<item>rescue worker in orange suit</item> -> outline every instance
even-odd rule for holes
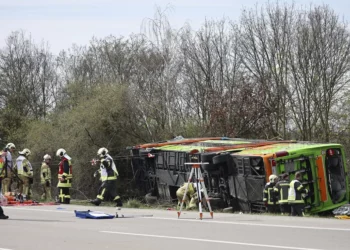
[[[58,202],[61,203],[66,204],[70,204],[70,189],[72,185],[72,170],[71,157],[65,152],[67,151],[62,148],[57,150],[56,155],[61,158],[61,162],[59,163],[58,178],[58,182],[57,186],[59,191],[59,197]]]
[[[19,156],[16,160],[16,163],[15,168],[17,172],[18,176],[21,181],[21,182],[18,183],[19,185],[20,201],[25,201],[29,199],[30,190],[30,186],[33,181],[33,169],[31,164],[28,159],[31,153],[29,149],[26,148],[19,152]]]
[[[308,190],[303,186],[301,182],[302,178],[302,173],[298,172],[296,172],[294,180],[290,182],[289,190],[288,195],[288,201],[291,206],[291,210],[292,216],[303,216],[303,210],[305,206],[305,203],[303,198],[303,194],[308,194]]]
[[[270,175],[269,178],[269,182],[265,185],[263,193],[263,200],[267,209],[268,212],[271,213],[277,213],[278,211],[278,202],[274,189],[275,186],[277,181],[278,181],[278,177],[275,175]]]
[[[100,158],[100,171],[101,179],[102,183],[99,189],[96,199],[89,201],[98,207],[107,195],[113,199],[113,202],[116,202],[116,207],[120,207],[123,205],[120,197],[117,193],[117,178],[119,175],[112,157],[108,154],[108,150],[103,147],[98,150],[97,154]]]
[[[198,198],[197,191],[197,185],[198,184],[190,182],[192,183],[184,183],[176,192],[176,193],[178,200],[178,209],[180,208],[182,200],[184,200],[186,209],[192,209],[197,207]],[[184,197],[186,188],[187,186],[187,190],[186,197]]]
[[[280,207],[281,214],[283,215],[285,214],[290,215],[291,213],[291,207],[289,203],[288,202],[288,192],[290,184],[289,177],[290,176],[286,173],[284,173],[281,180],[277,182],[274,188],[274,190],[278,198],[278,202]]]
[[[3,151],[7,153],[3,156],[4,164],[4,170],[3,168],[4,174],[2,181],[2,193],[4,194],[11,191],[11,186],[13,175],[13,167],[12,152],[13,154],[16,148],[14,144],[12,143],[8,143]]]
[[[51,163],[51,156],[47,154],[45,156],[44,154],[43,161],[41,167],[41,175],[40,173],[41,179],[41,184],[43,188],[43,193],[41,197],[42,200],[51,200],[51,171],[50,167]]]
[[[5,166],[4,161],[4,157],[6,157],[6,152],[1,151],[0,162],[0,195],[2,195],[2,180],[4,176],[4,168]],[[3,210],[1,206],[1,203],[0,205],[0,219],[8,219],[9,217],[5,215]]]

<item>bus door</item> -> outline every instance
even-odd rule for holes
[[[305,155],[299,155],[299,156],[287,159],[283,159],[277,160],[277,167],[279,174],[286,173],[290,175],[290,181],[292,181],[294,177],[296,172],[300,172],[302,175],[302,183],[305,188],[308,189],[309,193],[305,198],[307,205],[314,204],[315,200],[315,195],[317,195],[318,197],[318,193],[315,194],[316,187],[317,183],[317,179],[315,171],[315,163],[313,155],[303,156]]]

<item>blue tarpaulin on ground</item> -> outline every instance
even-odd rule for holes
[[[95,219],[112,219],[116,217],[113,215],[112,215],[97,211],[89,211],[91,210],[83,211],[78,211],[74,210],[76,217],[82,218]]]

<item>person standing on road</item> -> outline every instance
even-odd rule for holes
[[[4,157],[6,157],[6,153],[2,151],[1,153],[0,162],[0,194],[2,197],[2,180],[4,176],[4,167],[6,167],[4,163]],[[8,219],[9,217],[5,215],[3,210],[1,206],[1,203],[0,205],[0,219]]]
[[[108,150],[103,147],[98,150],[97,154],[100,158],[100,169],[101,179],[102,183],[99,189],[98,195],[97,195],[96,199],[90,201],[90,202],[98,207],[105,198],[107,194],[108,195],[113,199],[113,202],[116,202],[116,206],[119,207],[123,206],[121,199],[119,195],[117,195],[117,176],[120,176],[119,175],[114,162],[112,158],[108,153]]]
[[[8,143],[3,151],[5,153],[3,157],[4,163],[3,175],[4,174],[2,181],[2,193],[4,194],[11,191],[11,186],[13,175],[13,169],[12,152],[13,154],[16,148],[14,144],[12,143]]]
[[[72,185],[72,177],[73,179],[72,170],[71,157],[67,154],[65,149],[62,148],[57,150],[56,154],[61,160],[59,164],[58,177],[58,182],[57,186],[59,190],[59,197],[58,202],[64,204],[70,204],[70,189]]]
[[[295,177],[295,179],[290,183],[288,195],[288,202],[291,206],[291,210],[292,216],[303,216],[303,210],[305,206],[305,203],[303,199],[302,194],[308,194],[308,190],[303,186],[301,182],[302,178],[302,173],[298,172],[296,172]]]
[[[45,156],[44,154],[43,161],[41,167],[41,184],[43,187],[43,193],[41,197],[42,200],[51,200],[51,172],[50,168],[51,162],[51,156],[47,154]]]
[[[263,200],[267,209],[268,212],[271,213],[277,213],[278,209],[278,207],[277,202],[278,204],[277,198],[275,193],[274,188],[278,179],[278,177],[277,176],[272,174],[272,175],[269,176],[269,182],[265,185],[263,193]]]
[[[290,215],[291,213],[291,208],[289,203],[288,202],[288,192],[290,185],[289,176],[286,172],[282,175],[282,179],[278,182],[276,184],[274,188],[274,190],[278,198],[278,201],[282,215],[286,214]]]
[[[16,164],[15,168],[17,172],[18,176],[21,181],[19,183],[19,192],[21,196],[20,200],[25,202],[28,198],[29,200],[30,185],[33,181],[33,169],[31,164],[28,159],[28,158],[31,153],[32,152],[28,149],[26,148],[19,152],[19,156],[16,160]]]

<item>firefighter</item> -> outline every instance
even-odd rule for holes
[[[0,192],[2,192],[2,180],[4,176],[4,162],[5,152],[1,151],[0,162]],[[8,219],[9,217],[5,215],[3,210],[1,206],[1,203],[0,205],[0,219]],[[3,194],[1,193],[0,193],[1,196]]]
[[[12,152],[13,154],[16,148],[14,144],[12,143],[8,143],[3,151],[6,154],[3,156],[4,164],[3,172],[2,187],[2,193],[4,194],[11,191],[11,187],[13,175],[13,169]]]
[[[178,200],[178,209],[180,208],[182,200],[184,200],[186,208],[187,209],[191,209],[196,208],[198,200],[197,189],[197,185],[198,184],[190,182],[192,183],[184,183],[176,192],[176,193]],[[188,187],[187,190],[186,197],[184,198],[186,187]]]
[[[59,164],[58,177],[58,183],[57,185],[59,193],[59,197],[58,202],[61,203],[66,204],[70,204],[70,189],[72,185],[72,177],[73,179],[72,170],[71,157],[67,154],[65,149],[61,148],[57,150],[56,154],[61,160]]]
[[[119,207],[123,205],[120,197],[117,193],[117,178],[119,175],[112,157],[108,154],[108,150],[104,147],[103,147],[98,150],[97,154],[100,158],[100,171],[101,179],[102,183],[99,189],[96,199],[89,201],[98,207],[108,194],[113,200],[113,202],[116,202],[116,206]]]
[[[290,176],[286,173],[285,172],[282,176],[281,180],[277,182],[274,188],[274,190],[278,199],[279,207],[280,205],[280,210],[282,215],[286,214],[290,215],[291,213],[291,208],[289,203],[288,202],[288,192],[290,184],[289,177]]]
[[[41,167],[41,172],[40,177],[41,175],[41,182],[43,189],[43,193],[41,197],[42,200],[51,200],[51,171],[50,167],[51,163],[51,156],[47,154],[45,156],[44,154],[43,161]]]
[[[269,176],[269,182],[265,185],[263,193],[263,200],[265,203],[266,208],[269,213],[277,213],[278,211],[278,203],[277,198],[275,194],[274,188],[278,179],[278,177],[277,176],[272,174],[272,175]]]
[[[296,172],[294,180],[290,182],[289,190],[288,195],[288,202],[291,206],[291,212],[292,216],[303,216],[303,210],[305,206],[304,200],[302,194],[308,194],[308,190],[303,186],[301,182],[302,178],[302,173],[300,172]]]
[[[30,186],[32,182],[33,184],[33,169],[31,164],[28,159],[28,158],[31,153],[32,152],[28,149],[26,148],[19,152],[19,156],[16,160],[15,170],[17,171],[18,176],[21,181],[17,184],[19,185],[20,201],[25,201],[30,198],[29,197],[30,191]]]

